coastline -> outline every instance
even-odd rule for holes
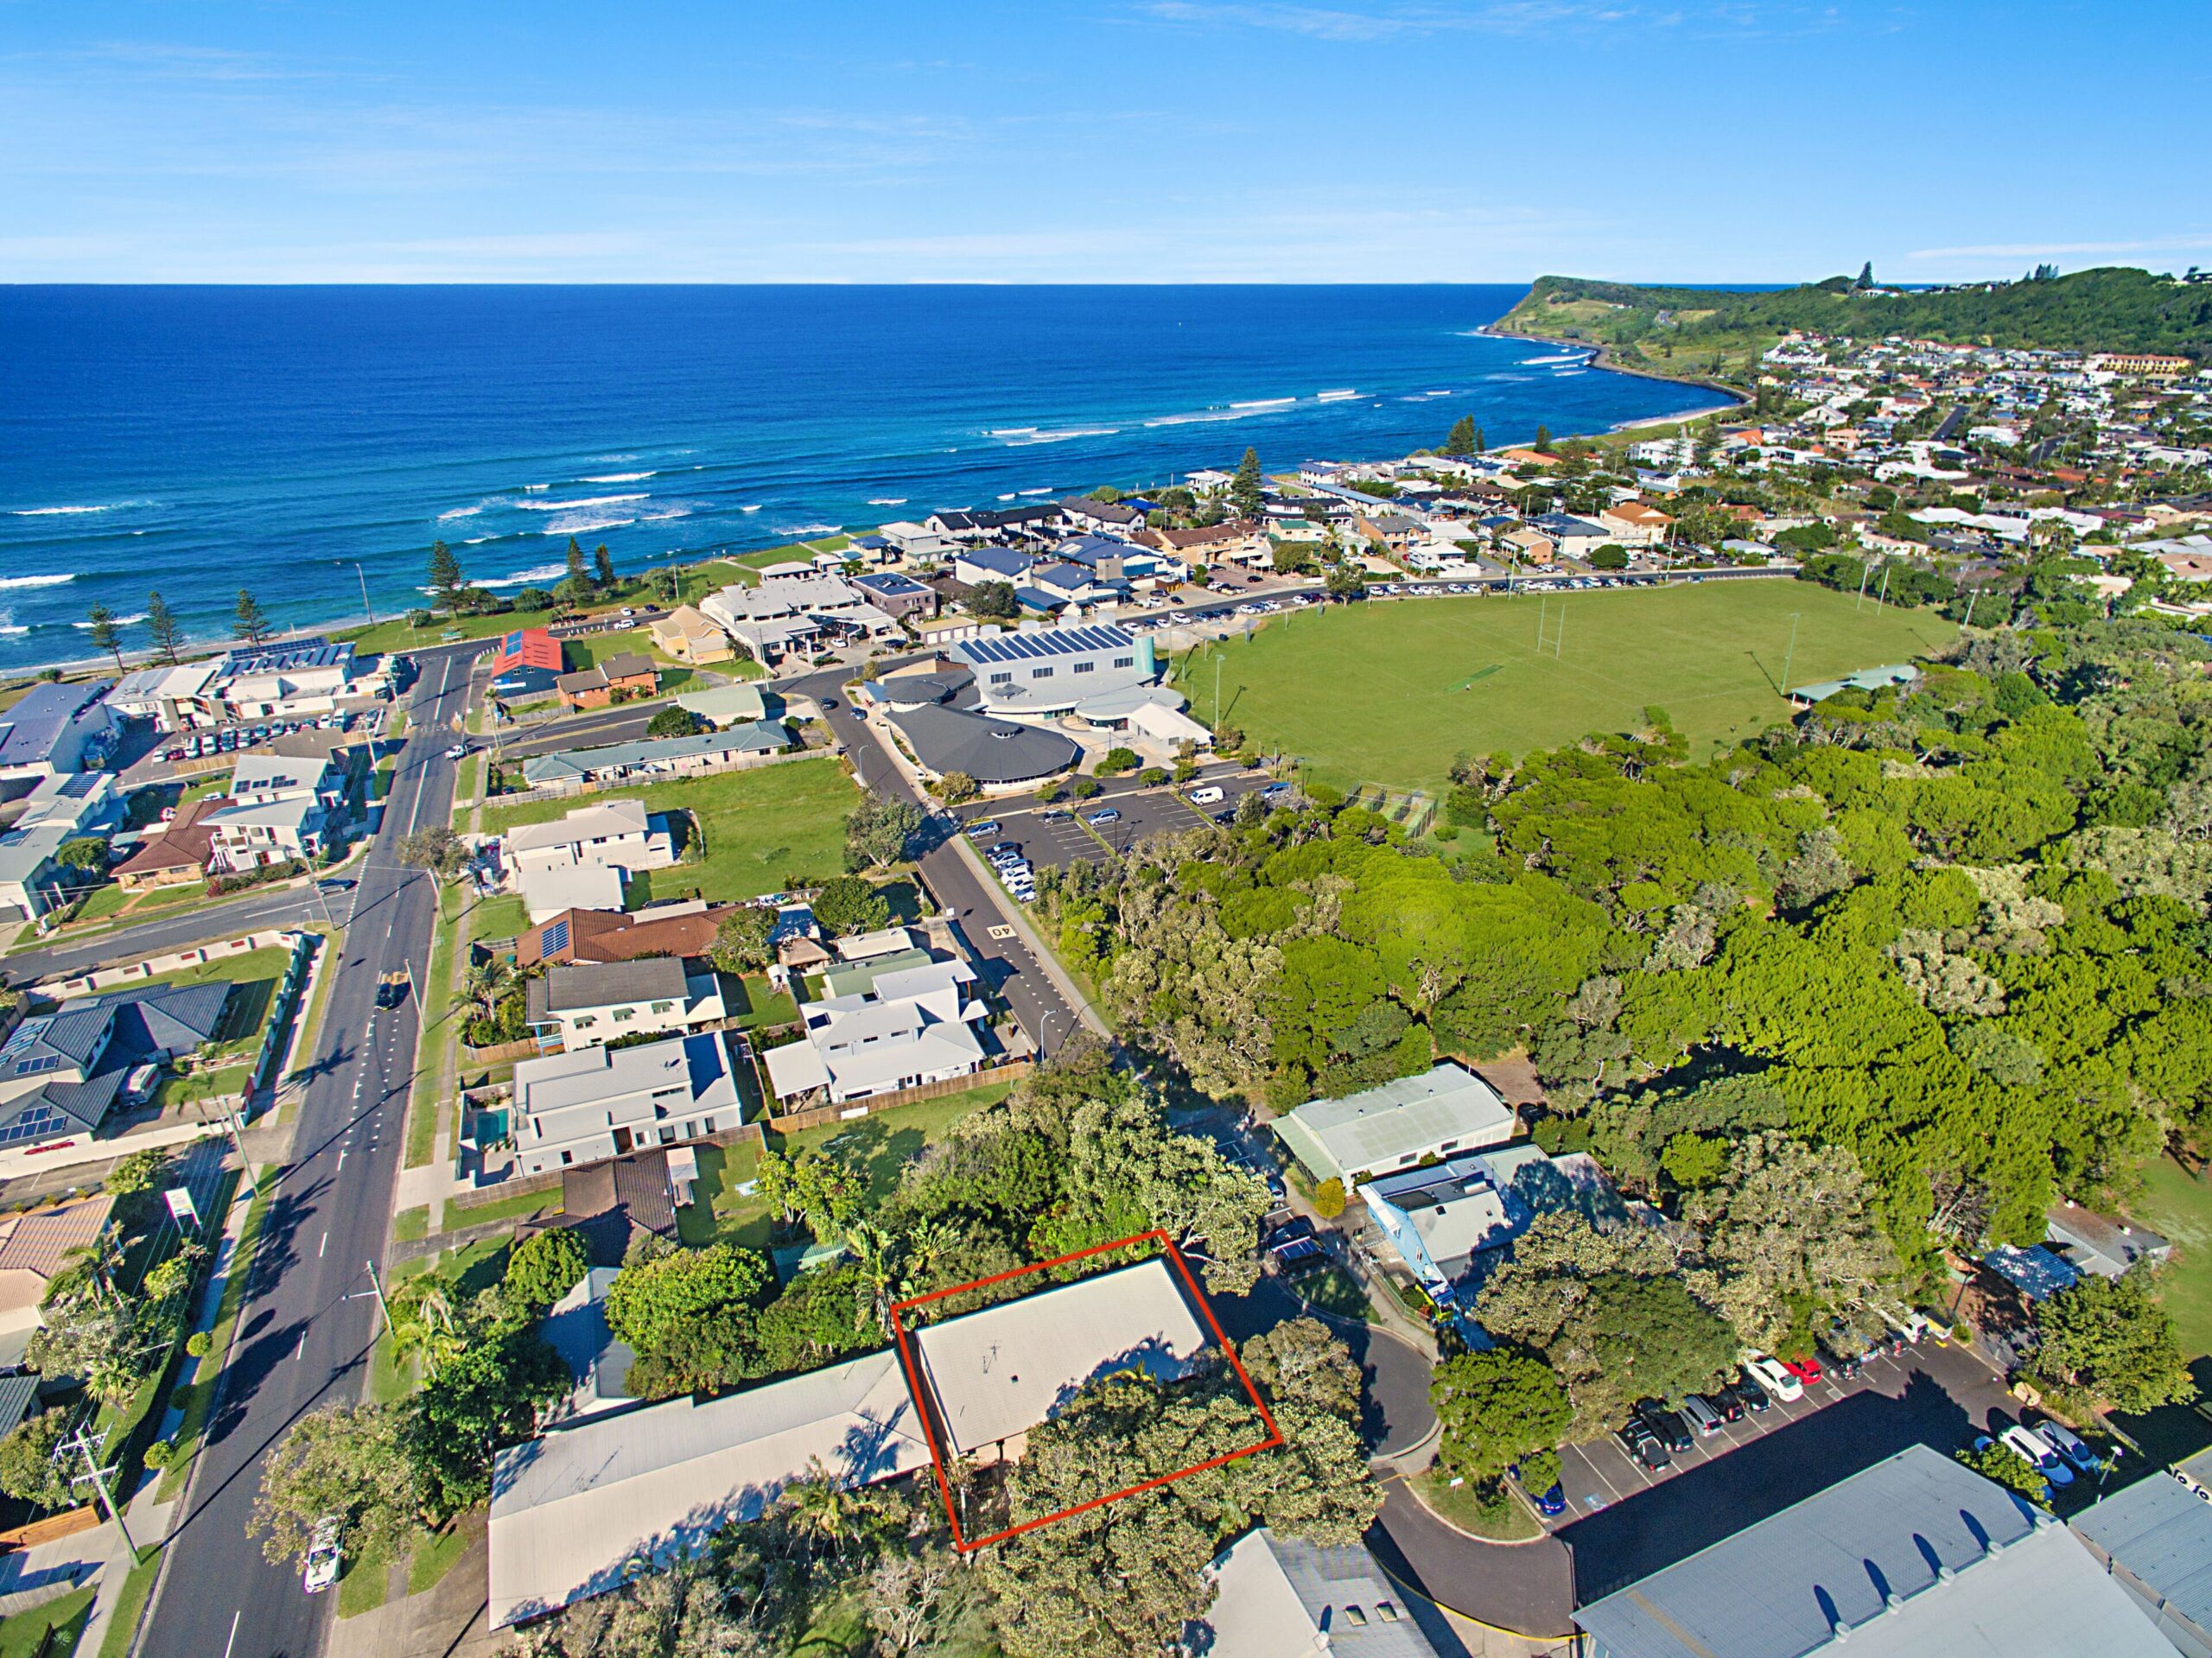
[[[1675,426],[1750,404],[1748,400],[1724,386],[1694,377],[1671,376],[1611,361],[1610,348],[1592,342],[1559,340],[1516,333],[1484,323],[1474,331],[1495,338],[1591,353],[1591,365],[1610,372],[1669,384],[1692,385],[1715,392],[1726,400],[1707,407],[1616,422],[1598,432],[1560,431],[1561,437],[1606,435],[1652,427]],[[0,686],[17,686],[57,672],[64,677],[83,677],[115,670],[113,657],[92,653],[79,658],[32,664],[0,672]],[[344,611],[322,620],[303,622],[268,636],[270,643],[317,637],[340,638],[374,625],[367,614]],[[779,543],[770,540],[760,547],[706,548],[664,567],[679,569],[764,550]],[[161,653],[148,649],[124,652],[125,671],[154,664]],[[188,647],[216,651],[230,648],[236,641],[212,638],[188,641]],[[879,525],[842,525],[838,533],[853,536],[874,533]]]
[[[1734,389],[1696,375],[1668,375],[1645,365],[1627,364],[1618,358],[1610,344],[1530,334],[1503,329],[1494,323],[1483,325],[1477,332],[1492,337],[1548,346],[1582,349],[1592,353],[1591,365],[1617,373],[1666,384],[1692,386],[1715,393],[1726,401],[1697,410],[1618,422],[1606,429],[1609,435],[1657,425],[1672,425],[1751,406],[1751,399]]]

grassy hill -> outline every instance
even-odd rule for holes
[[[1705,753],[1755,734],[1788,714],[1778,685],[1786,663],[1793,684],[1910,659],[1951,641],[1957,629],[1932,611],[1886,608],[1798,581],[1754,580],[1550,595],[1384,600],[1298,614],[1222,645],[1222,721],[1309,762],[1311,776],[1339,787],[1364,783],[1440,791],[1456,756],[1553,747],[1590,734],[1637,728],[1647,705],[1662,706],[1694,748]],[[1216,675],[1210,651],[1182,658],[1177,677],[1198,717],[1212,721]]]
[[[1854,293],[1847,278],[1758,293],[1644,286],[1547,276],[1496,327],[1502,332],[1601,345],[1618,365],[1681,378],[1711,378],[1741,385],[1758,355],[1790,330],[1869,338],[1897,334],[1949,342],[2010,347],[2155,353],[2204,359],[2212,354],[2212,284],[2189,284],[2139,270],[2107,267],[2044,280],[2024,280],[1990,288],[1919,294]]]

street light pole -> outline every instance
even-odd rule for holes
[[[369,625],[373,628],[377,621],[369,596],[364,567],[357,561],[334,561],[341,565],[352,562],[359,578],[364,605]]]
[[[101,1502],[115,1521],[134,1561],[138,1559],[138,1549],[130,1533],[124,1512],[115,1502],[106,1477],[111,1470],[101,1470],[94,1455],[89,1432],[81,1428],[74,1439],[67,1443],[67,1448],[76,1450],[84,1457],[86,1472],[71,1478],[72,1486],[89,1482],[93,1485]]]

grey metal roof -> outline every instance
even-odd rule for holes
[[[2212,1507],[2170,1476],[2161,1473],[2146,1477],[2099,1501],[2069,1521],[2075,1531],[2112,1558],[2181,1615],[2202,1629],[2212,1629]]]
[[[1132,647],[1135,636],[1117,626],[1101,626],[1045,629],[957,642],[950,648],[953,655],[971,664],[998,664],[1047,658],[1101,650]]]
[[[1287,1120],[1307,1134],[1346,1172],[1391,1168],[1407,1153],[1423,1153],[1446,1141],[1465,1141],[1512,1125],[1516,1115],[1485,1081],[1457,1064],[1446,1061],[1416,1077],[1402,1078],[1343,1098],[1313,1102],[1297,1109]]]
[[[36,1399],[41,1378],[35,1375],[0,1375],[0,1434],[3,1434],[19,1424],[29,1415]]]
[[[1917,1444],[1703,1551],[1576,1611],[1575,1621],[1592,1637],[1591,1658],[1794,1658],[1833,1648],[1853,1658],[1923,1658],[1968,1655],[1974,1658],[2171,1658],[2171,1649],[2136,1606],[2061,1524],[1939,1452]]]
[[[60,682],[40,683],[0,715],[0,765],[11,766],[43,764],[48,760],[62,735],[89,706],[100,701],[111,684],[105,680],[81,683]]]
[[[686,974],[681,959],[662,956],[611,962],[556,965],[544,975],[544,1006],[551,1012],[561,1013],[657,1000],[684,1001],[686,994]]]
[[[776,751],[790,746],[790,734],[780,725],[758,720],[718,730],[676,738],[645,740],[556,751],[524,759],[525,780],[537,782],[590,776],[594,773],[689,758],[711,758],[733,753]]]
[[[907,709],[894,709],[887,716],[925,767],[938,773],[961,772],[984,785],[1027,781],[1064,771],[1076,765],[1081,751],[1071,738],[1052,730],[991,718],[932,703]]]

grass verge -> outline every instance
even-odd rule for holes
[[[97,1585],[89,1585],[0,1621],[0,1658],[70,1658],[89,1618]],[[48,1631],[54,1631],[50,1644],[48,1640]]]
[[[199,1367],[190,1389],[179,1429],[172,1439],[171,1461],[162,1471],[156,1499],[166,1502],[181,1496],[208,1418],[243,1303],[254,1255],[276,1184],[273,1176],[265,1176],[251,1201],[212,1329],[208,1356]]]
[[[1433,1466],[1408,1482],[1421,1501],[1447,1522],[1477,1536],[1499,1541],[1518,1541],[1535,1538],[1541,1528],[1534,1516],[1501,1483],[1485,1490],[1471,1482],[1454,1488],[1449,1484],[1449,1476],[1440,1467]]]

